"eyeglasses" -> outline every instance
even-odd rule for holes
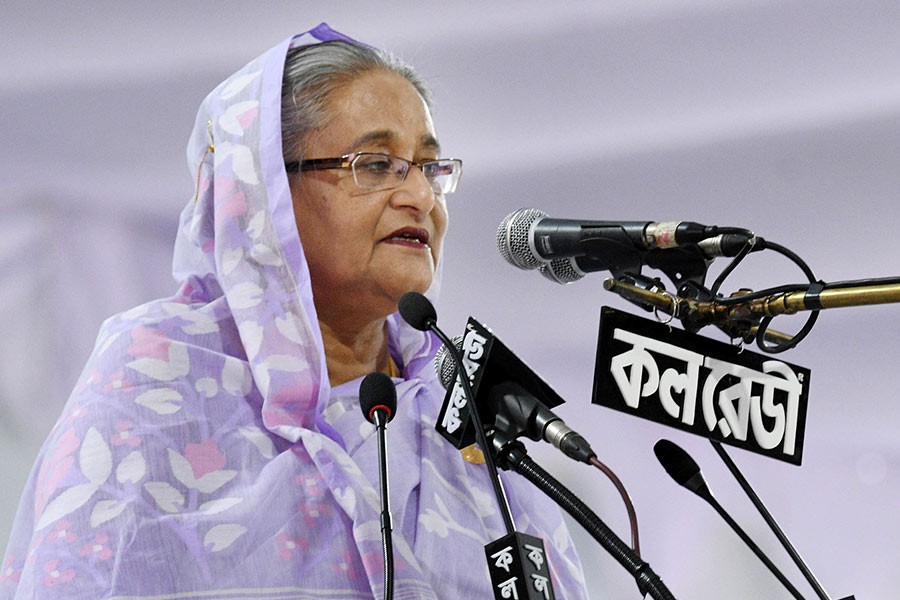
[[[333,158],[310,159],[285,163],[285,170],[289,172],[351,168],[355,184],[360,188],[373,191],[378,190],[386,190],[398,187],[404,182],[412,166],[418,167],[422,172],[436,194],[449,194],[455,191],[461,175],[462,163],[461,159],[441,159],[421,161],[409,161],[402,158],[380,153],[360,152]]]

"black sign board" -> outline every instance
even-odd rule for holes
[[[538,374],[519,358],[487,327],[470,316],[460,349],[463,364],[472,389],[482,422],[486,429],[494,423],[494,417],[487,408],[487,397],[492,387],[501,382],[516,382],[550,409],[561,404],[563,400]],[[436,425],[438,432],[458,448],[463,448],[476,442],[475,434],[464,389],[454,368],[453,384],[447,391]]]
[[[801,464],[807,408],[810,373],[808,369],[740,348],[607,307],[601,309],[600,330],[594,378],[593,403],[796,465]]]

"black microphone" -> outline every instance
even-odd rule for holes
[[[680,485],[688,489],[709,503],[753,552],[766,566],[795,598],[799,600],[805,600],[799,592],[744,531],[713,496],[703,476],[700,468],[697,464],[681,447],[666,439],[661,439],[654,446],[654,452],[657,458],[668,474]]]
[[[547,441],[571,458],[580,462],[590,463],[590,459],[596,455],[585,438],[567,425],[564,421],[521,385],[512,381],[502,379],[490,385],[487,395],[487,403],[493,416],[498,419],[505,419],[524,435],[535,441]],[[440,349],[435,357],[434,366],[444,388],[450,391],[457,376],[452,357],[445,346]],[[459,336],[451,341],[458,352],[462,351],[463,337]]]
[[[754,235],[749,231],[709,226],[687,221],[669,222],[637,221],[587,221],[551,218],[538,209],[522,208],[506,216],[497,229],[498,249],[503,257],[514,266],[524,269],[534,269],[554,259],[563,259],[585,256],[606,260],[612,263],[608,268],[612,270],[630,255],[656,249],[670,249],[698,243],[724,233],[740,234],[746,236],[745,241]]]
[[[546,278],[556,283],[567,284],[580,280],[589,273],[610,270],[614,272],[627,270],[638,271],[640,260],[634,252],[624,252],[618,257],[607,250],[604,256],[598,257],[588,255],[571,257],[555,258],[538,266],[539,272]],[[700,257],[707,260],[722,257],[734,257],[746,247],[749,241],[753,241],[749,251],[753,252],[766,249],[766,241],[758,235],[749,239],[747,235],[735,233],[723,233],[697,242],[696,246]]]
[[[448,347],[458,365],[463,365],[463,359],[454,353],[451,340],[437,325],[437,316],[433,304],[421,293],[410,291],[399,299],[398,309],[401,316],[411,327],[424,332],[431,331]],[[465,429],[471,436],[467,444],[455,444],[460,449],[473,443],[477,440],[482,449],[488,473],[508,534],[516,533],[510,507],[496,468],[494,458],[487,443],[480,415],[475,411],[465,411],[473,427]],[[465,408],[475,403],[475,396],[468,378],[461,378],[462,384],[461,391],[456,399],[456,408]],[[444,414],[448,407],[449,392],[443,406],[436,428],[445,438],[452,441],[441,428],[440,424],[445,418]]]
[[[432,303],[422,294],[415,292],[408,292],[401,297],[398,304],[398,308],[402,318],[410,325],[417,330],[424,332],[436,327],[437,319],[436,311]]]
[[[509,505],[495,466],[494,456],[489,447],[478,411],[473,409],[466,420],[471,420],[474,437],[482,447],[485,465],[497,498],[507,530],[506,535],[484,546],[494,595],[497,600],[513,597],[534,600],[555,598],[542,540],[515,530]],[[402,318],[413,327],[421,331],[432,331],[444,344],[444,355],[455,361],[459,369],[463,369],[464,359],[460,357],[452,341],[437,325],[436,311],[430,301],[419,292],[409,292],[400,299],[398,306]],[[475,396],[468,378],[460,378],[462,391],[457,400],[458,408],[471,407],[475,402]],[[449,402],[445,399],[443,410],[435,429],[443,434],[440,424]],[[460,449],[464,445],[455,445]],[[452,441],[451,437],[443,436]]]
[[[390,377],[382,372],[372,372],[363,379],[360,388],[360,407],[365,418],[378,427],[382,427],[393,418],[396,407],[396,389]]]
[[[411,292],[399,300],[400,315],[412,326],[423,331],[433,331],[444,344],[441,363],[449,359],[457,364],[447,377],[455,383],[447,393],[436,427],[440,434],[460,448],[471,444],[472,429],[476,430],[478,443],[482,446],[489,471],[496,478],[493,455],[487,446],[479,410],[485,402],[477,402],[484,389],[493,389],[492,381],[497,378],[508,381],[527,381],[528,390],[545,400],[544,405],[555,406],[563,402],[552,389],[503,345],[489,330],[472,318],[468,322],[466,336],[461,337],[462,357],[456,346],[436,325],[436,313],[430,302],[419,293]],[[634,576],[643,595],[651,593],[654,598],[675,600],[656,574],[582,503],[549,475],[528,459],[520,442],[510,443],[518,457],[507,456],[504,468],[511,468],[539,487],[566,510]],[[534,559],[543,555],[543,543],[537,538],[509,530],[508,535],[485,546],[496,599],[515,597],[540,599],[555,598],[549,579],[549,571],[526,573],[518,570],[524,565],[532,564],[540,570],[546,561]],[[455,414],[452,429],[446,427],[450,414]],[[496,361],[496,367],[489,370],[484,368],[489,361]],[[520,584],[528,579],[534,580],[526,587]],[[498,499],[505,500],[500,488]],[[466,376],[455,377],[456,372]]]
[[[361,411],[368,421],[375,424],[378,437],[379,477],[382,508],[381,521],[384,561],[384,599],[389,600],[393,598],[393,571],[392,531],[389,496],[388,469],[386,455],[386,423],[393,418],[397,405],[396,389],[390,377],[382,372],[373,372],[366,376],[361,383],[359,395]]]

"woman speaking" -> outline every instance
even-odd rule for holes
[[[358,599],[380,597],[383,584],[376,436],[358,408],[360,380],[373,370],[391,375],[398,393],[397,414],[391,423],[390,471],[396,598],[489,598],[493,596],[483,546],[506,532],[484,465],[469,463],[433,429],[444,392],[430,365],[437,339],[409,327],[396,315],[398,299],[410,290],[436,294],[447,218],[446,198],[459,183],[462,161],[444,157],[433,123],[428,89],[412,69],[385,53],[351,40],[322,24],[271,49],[223,82],[202,103],[188,147],[189,167],[197,189],[182,213],[172,269],[179,286],[173,296],[143,305],[106,320],[87,365],[28,480],[0,575],[0,598],[166,598]],[[587,598],[576,552],[557,508],[516,474],[502,474],[518,529],[544,540],[557,598]]]

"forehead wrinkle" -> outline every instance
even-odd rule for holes
[[[351,146],[347,150],[355,150],[366,145],[374,143],[377,144],[390,145],[398,140],[398,136],[395,132],[388,130],[375,130],[362,135],[352,142]],[[422,135],[419,141],[418,149],[429,149],[440,150],[440,145],[437,139],[431,133]]]

